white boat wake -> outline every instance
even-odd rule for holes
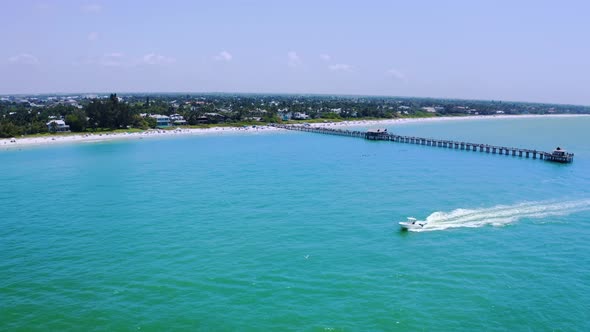
[[[428,216],[425,221],[427,224],[422,228],[409,230],[416,232],[444,230],[449,228],[470,227],[480,227],[488,225],[497,226],[503,226],[514,222],[524,218],[543,218],[551,216],[562,216],[583,211],[590,211],[590,199],[585,200],[569,201],[562,202],[554,201],[528,202],[511,205],[500,205],[489,208],[469,209],[457,209],[450,212],[437,211]]]

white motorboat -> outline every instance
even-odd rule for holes
[[[417,221],[417,219],[412,217],[407,217],[407,221],[403,222],[399,222],[399,224],[402,228],[403,229],[407,230],[416,229],[421,229],[428,223],[425,221]]]

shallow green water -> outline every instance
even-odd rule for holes
[[[72,145],[1,152],[0,195],[0,329],[6,330],[309,330],[313,331],[426,330],[543,330],[580,331],[590,329],[590,232],[587,227],[590,219],[590,118],[483,120],[400,124],[389,129],[399,133],[550,150],[559,144],[576,153],[575,162],[570,165],[430,147],[301,133],[193,137]],[[431,222],[423,232],[399,232],[397,223],[409,215]]]

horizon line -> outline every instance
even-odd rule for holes
[[[373,94],[347,94],[325,93],[307,93],[285,92],[227,92],[213,91],[209,92],[183,91],[170,92],[156,91],[149,92],[145,91],[141,92],[120,91],[118,92],[52,92],[30,93],[8,93],[0,94],[0,96],[30,96],[53,95],[63,95],[104,94],[127,94],[131,95],[150,94],[168,94],[172,95],[195,94],[209,95],[222,94],[247,95],[267,95],[290,96],[325,96],[348,97],[376,97],[389,98],[412,99],[429,99],[466,101],[489,102],[520,103],[525,104],[554,105],[567,106],[590,107],[590,105],[580,104],[549,102],[523,101],[495,99],[478,99],[454,97],[430,97],[408,96],[385,95]]]

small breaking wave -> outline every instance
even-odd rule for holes
[[[590,199],[571,201],[560,202],[554,201],[532,202],[526,202],[513,205],[500,205],[488,208],[470,209],[457,209],[449,212],[437,211],[428,216],[425,221],[428,222],[422,229],[410,230],[415,232],[444,230],[451,228],[469,227],[474,228],[490,225],[495,226],[503,226],[514,222],[524,218],[543,218],[551,216],[562,216],[578,212],[590,210]]]

